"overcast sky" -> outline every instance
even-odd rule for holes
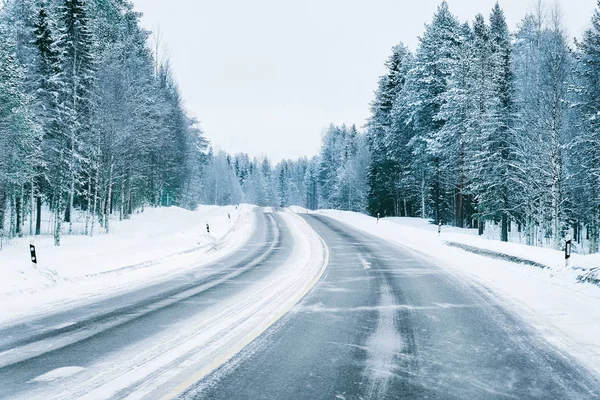
[[[384,72],[383,63],[390,53],[391,47],[401,41],[414,50],[426,24],[430,22],[440,0],[312,0],[294,1],[272,0],[235,1],[199,0],[134,0],[137,9],[145,14],[141,22],[150,30],[159,29],[188,110],[200,120],[207,137],[215,146],[231,153],[248,152],[251,156],[266,155],[275,160],[317,154],[323,129],[330,123],[364,125],[379,75]],[[595,6],[595,0],[559,0],[570,37],[579,36],[588,25]],[[471,21],[479,11],[487,17],[496,0],[449,0],[450,10],[462,21]],[[533,6],[533,0],[504,0],[499,2],[504,10],[510,27],[514,29],[519,21]]]

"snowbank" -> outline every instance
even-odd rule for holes
[[[40,313],[67,303],[76,303],[116,292],[134,285],[148,283],[159,278],[210,262],[234,251],[242,245],[251,235],[254,224],[253,206],[243,205],[239,207],[200,206],[195,212],[176,207],[164,208],[148,208],[142,213],[132,215],[130,220],[112,222],[110,234],[94,236],[64,236],[60,247],[55,247],[51,236],[27,237],[14,240],[0,252],[0,300],[3,304],[0,323],[24,314]],[[29,243],[35,244],[38,260],[37,268],[29,260]],[[210,237],[206,231],[206,223],[210,225]]]
[[[411,218],[388,218],[379,220],[362,214],[332,210],[324,210],[318,212],[329,216],[375,236],[417,251],[417,255],[424,257],[462,279],[466,279],[492,293],[505,307],[524,319],[550,343],[577,358],[588,367],[600,374],[600,288],[592,284],[579,282],[578,277],[584,272],[581,268],[589,269],[592,265],[599,265],[597,255],[587,256],[573,255],[572,264],[576,268],[564,267],[564,253],[559,251],[491,240],[481,239],[474,234],[457,228],[442,227],[442,233],[438,236],[437,227],[424,220]],[[443,241],[451,241],[533,260],[549,266],[543,269],[477,255],[454,247],[445,245]]]
[[[491,240],[478,236],[476,229],[463,229],[446,226],[442,226],[442,233],[438,236],[444,244],[454,245],[455,247],[470,248],[474,250],[480,249],[488,252],[500,256],[504,255],[508,261],[515,261],[525,264],[551,269],[554,274],[560,275],[562,279],[579,282],[600,283],[598,272],[600,272],[600,254],[583,255],[572,253],[569,262],[569,269],[565,265],[564,252],[548,248],[537,247],[516,243]],[[388,218],[383,221],[407,227],[417,228],[437,235],[438,227],[425,220],[418,218]]]

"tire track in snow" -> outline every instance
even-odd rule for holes
[[[401,352],[404,346],[403,340],[396,328],[396,318],[395,299],[391,289],[387,282],[382,278],[380,289],[380,296],[377,327],[373,334],[366,340],[366,348],[368,355],[367,362],[365,368],[365,374],[369,382],[369,387],[367,393],[369,398],[383,398],[387,392],[390,380],[395,376],[395,367],[394,360],[397,354]]]

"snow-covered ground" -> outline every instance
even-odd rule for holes
[[[111,233],[92,237],[79,235],[63,236],[60,247],[54,247],[52,236],[25,237],[14,240],[0,252],[0,300],[3,305],[0,315],[0,323],[99,298],[136,285],[140,285],[211,262],[233,252],[246,242],[253,230],[254,224],[253,206],[243,205],[237,207],[199,206],[197,210],[191,211],[176,207],[162,208],[148,208],[142,213],[132,215],[131,219],[118,222],[111,222]],[[29,260],[29,243],[35,244],[38,260],[37,268]],[[210,225],[211,237],[206,232],[206,223]]]
[[[600,293],[600,287],[589,283],[580,283],[577,279],[582,270],[564,266],[564,254],[559,251],[483,239],[463,230],[442,226],[442,233],[438,236],[437,227],[424,220],[408,218],[389,218],[379,220],[362,214],[332,210],[324,210],[318,212],[346,223],[351,226],[381,238],[411,249],[462,279],[477,283],[493,293],[496,298],[517,315],[523,318],[552,344],[580,360],[583,364],[600,374]],[[535,260],[549,267],[544,269],[486,257],[445,245],[444,241],[451,241]],[[599,265],[597,255],[587,256],[573,255],[572,265],[588,268]],[[303,213],[308,211],[299,207],[292,207],[293,211]]]

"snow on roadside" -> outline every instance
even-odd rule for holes
[[[238,249],[251,235],[254,225],[254,206],[247,205],[222,207],[201,205],[194,212],[176,207],[162,208],[148,208],[142,213],[132,215],[131,219],[112,223],[110,234],[91,237],[74,235],[64,237],[60,247],[54,247],[52,237],[48,236],[18,238],[0,252],[0,300],[4,304],[0,313],[0,324],[21,317],[35,315],[108,295],[170,275],[182,272],[191,267],[197,267],[222,257]],[[29,242],[36,246],[38,261],[37,269],[29,260]],[[207,236],[206,223],[210,224],[211,236]]]
[[[424,257],[457,276],[467,278],[491,290],[503,305],[528,322],[550,343],[579,360],[590,369],[600,372],[600,287],[587,283],[578,283],[577,278],[581,271],[564,267],[564,256],[562,252],[510,243],[497,242],[481,239],[476,236],[462,234],[453,229],[442,228],[442,234],[438,236],[436,226],[413,219],[395,218],[378,220],[362,214],[332,210],[325,210],[317,212],[326,215],[372,235],[417,251],[417,255]],[[443,241],[454,241],[474,246],[479,246],[539,260],[551,267],[543,269],[485,257],[444,245]],[[574,265],[580,264],[582,259],[589,263],[597,256],[574,256]],[[306,212],[303,208],[293,207],[294,212]]]
[[[442,226],[442,234],[440,238],[445,241],[466,245],[532,261],[538,263],[554,270],[563,273],[569,270],[564,268],[565,263],[563,251],[540,247],[530,246],[523,244],[486,239],[477,235],[477,230],[473,229],[464,229],[447,226]],[[579,276],[595,268],[600,267],[600,254],[583,255],[572,253],[569,262],[569,266],[575,271],[570,275],[575,279]],[[413,228],[426,231],[437,234],[438,227],[426,220],[419,218],[388,218],[381,220],[386,223],[390,222],[408,228]]]

